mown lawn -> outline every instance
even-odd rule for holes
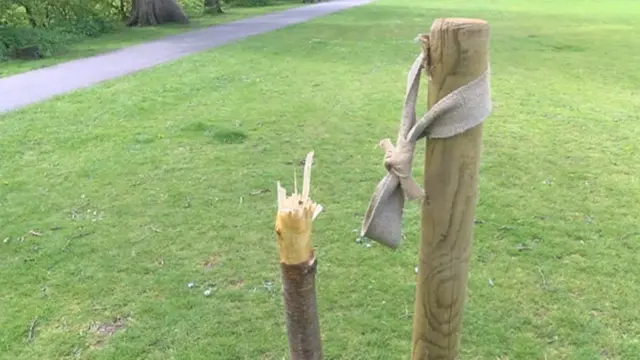
[[[189,25],[169,24],[153,27],[127,27],[123,24],[116,27],[113,31],[98,37],[90,38],[71,44],[59,53],[53,56],[34,61],[11,60],[7,61],[0,61],[0,78],[27,71],[50,66],[67,61],[116,50],[167,36],[201,28],[213,26],[249,17],[287,9],[302,5],[301,3],[295,3],[282,1],[269,6],[244,8],[238,7],[225,9],[225,14],[195,16],[191,17]]]
[[[312,197],[326,208],[315,224],[314,241],[319,253],[318,298],[326,359],[408,359],[410,347],[419,215],[417,204],[408,205],[405,218],[406,243],[395,252],[374,243],[370,248],[354,241],[374,185],[383,176],[382,151],[374,147],[382,137],[395,137],[407,70],[419,50],[414,36],[428,30],[434,18],[448,16],[482,17],[492,24],[492,89],[495,111],[486,124],[479,202],[461,359],[636,359],[640,353],[640,270],[640,226],[637,221],[640,210],[640,71],[639,2],[626,0],[608,3],[585,0],[556,1],[480,0],[380,0],[374,4],[260,36],[0,116],[0,359],[280,359],[287,357],[277,251],[273,230],[276,180],[291,190],[293,169],[310,149],[315,151]]]

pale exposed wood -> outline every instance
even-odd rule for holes
[[[309,200],[310,189],[311,171],[313,161],[313,157],[314,153],[312,152],[306,156],[303,174],[303,183],[302,200]]]
[[[463,312],[468,276],[468,267],[477,197],[477,182],[482,142],[482,124],[464,133],[448,139],[428,139],[425,159],[425,170],[424,188],[426,195],[422,205],[422,239],[420,245],[412,344],[412,360],[453,360],[458,358]],[[429,72],[428,105],[431,106],[446,95],[476,78],[487,69],[488,61],[489,26],[485,21],[477,19],[438,19],[433,23],[429,37],[420,37],[429,52],[427,63]]]
[[[280,262],[288,264],[298,264],[309,260],[312,256],[313,251],[311,238],[312,222],[318,215],[323,208],[309,199],[310,187],[311,168],[313,160],[313,151],[306,156],[305,166],[303,176],[303,186],[302,193],[298,193],[297,184],[294,176],[294,193],[287,197],[286,190],[277,182],[278,210],[275,223],[275,227],[280,253]]]

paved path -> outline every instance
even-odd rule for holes
[[[255,35],[264,33],[333,13],[372,2],[374,0],[335,0],[327,2],[304,6],[283,11],[245,19],[200,30],[180,34],[96,56],[72,61],[0,79],[0,113],[9,111],[78,89],[85,88],[103,81],[126,75],[192,54]]]

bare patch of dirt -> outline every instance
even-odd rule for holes
[[[205,269],[205,270],[209,270],[215,267],[220,264],[220,260],[219,256],[215,255],[211,255],[206,259],[202,261],[201,262],[201,267]]]
[[[117,332],[125,327],[126,323],[126,319],[122,318],[117,318],[114,322],[110,323],[99,323],[95,330],[99,335],[106,336],[110,336]]]
[[[92,323],[89,327],[89,331],[97,335],[99,337],[89,345],[92,348],[103,348],[105,341],[116,333],[124,329],[129,318],[130,317],[124,317],[118,316],[110,322],[96,322]]]
[[[242,279],[235,279],[231,281],[230,282],[230,287],[236,289],[242,288],[244,285],[244,280]]]

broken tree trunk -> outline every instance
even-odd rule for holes
[[[477,197],[478,175],[482,141],[482,124],[449,138],[429,139],[427,143],[424,171],[424,189],[426,196],[422,204],[422,237],[419,253],[419,266],[416,293],[412,343],[412,360],[454,360],[458,358],[462,319],[468,276],[468,267]],[[474,19],[437,19],[432,26],[428,42],[425,46],[428,62],[426,68],[429,74],[428,99],[429,107],[453,91],[479,77],[488,67],[489,26],[485,21]]]
[[[312,223],[322,209],[321,205],[316,204],[309,198],[310,182],[310,174],[313,158],[313,152],[308,154],[305,162],[302,194],[298,194],[296,185],[292,195],[288,197],[284,188],[277,184],[278,208],[275,224],[275,230],[279,247],[284,299],[286,323],[290,354],[291,360],[321,360],[323,356],[316,300],[316,290],[315,279],[317,263],[311,240]]]
[[[153,26],[168,23],[178,23],[185,24],[189,22],[188,18],[176,0],[133,0],[132,2],[131,15],[127,24],[129,26]]]

